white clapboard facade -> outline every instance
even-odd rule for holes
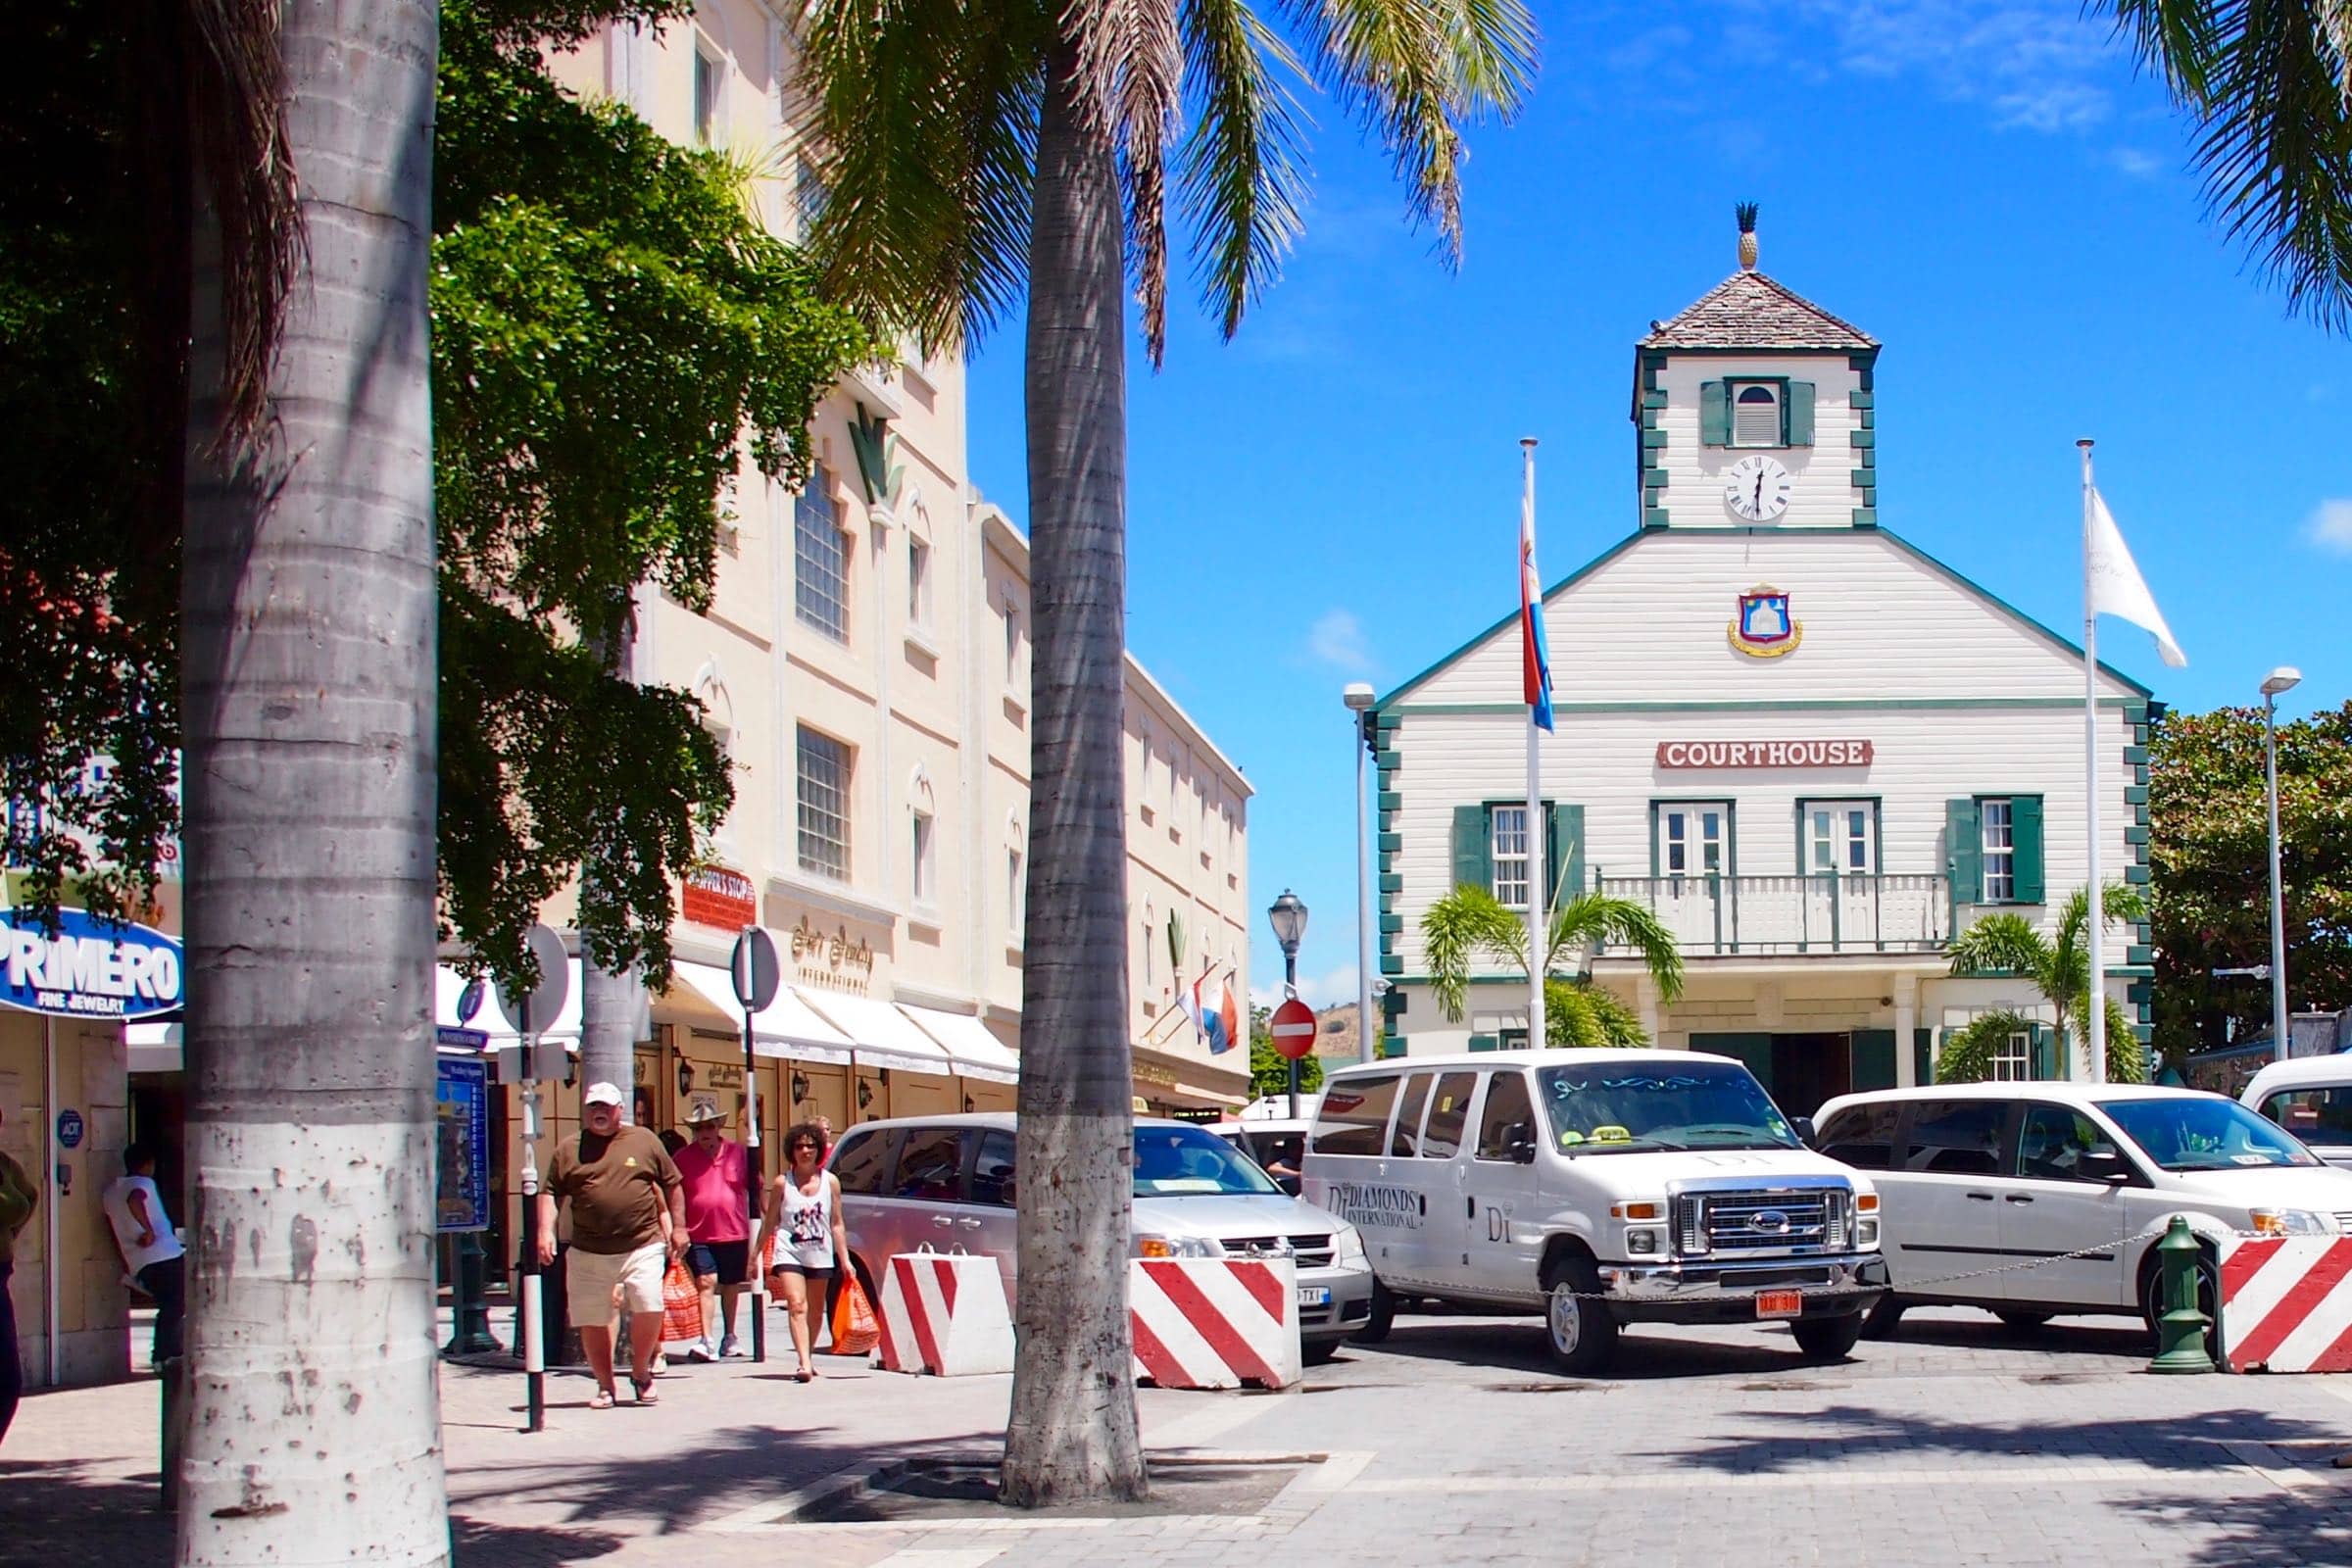
[[[1639,343],[1633,412],[1642,487],[1634,533],[1546,591],[1544,608],[1555,681],[1556,731],[1542,743],[1552,879],[1570,891],[1599,887],[1652,906],[1679,938],[1688,968],[1683,996],[1666,1004],[1634,957],[1603,951],[1591,973],[1633,1004],[1659,1044],[1724,1052],[1750,1061],[1791,1114],[1848,1089],[1922,1082],[1943,1034],[1995,1005],[2047,1017],[2024,981],[1952,975],[1946,949],[1953,932],[1997,907],[2046,926],[2085,873],[2083,670],[2081,649],[1879,525],[1873,339],[1754,270],[1741,270]],[[1409,1054],[1523,1046],[1528,1022],[1525,979],[1498,971],[1476,978],[1460,1021],[1447,1020],[1430,990],[1419,925],[1429,904],[1465,880],[1525,906],[1525,711],[1515,612],[1383,698],[1375,710],[1386,1052]],[[2102,866],[2109,880],[2146,881],[2145,690],[2120,672],[2101,672]],[[2108,990],[2144,1021],[2149,956],[2145,929],[2111,927]],[[2015,1075],[2066,1075],[2045,1030],[2016,1041]]]

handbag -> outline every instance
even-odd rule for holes
[[[663,1311],[663,1338],[665,1342],[692,1344],[701,1341],[705,1335],[701,1298],[693,1278],[682,1260],[672,1259],[665,1273],[662,1290]]]
[[[862,1355],[871,1351],[879,1342],[879,1328],[871,1305],[855,1271],[846,1270],[840,1295],[835,1304],[831,1325],[831,1353],[846,1355]]]

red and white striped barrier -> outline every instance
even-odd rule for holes
[[[1302,1374],[1295,1265],[1290,1259],[1138,1259],[1130,1265],[1130,1309],[1136,1375],[1165,1388],[1227,1389],[1252,1384],[1269,1390],[1297,1385]]]
[[[2221,1347],[2229,1370],[2238,1373],[2262,1368],[2273,1372],[2352,1372],[2352,1239],[2319,1237],[2284,1239],[2225,1238],[2219,1243]]]
[[[891,1256],[886,1262],[876,1312],[879,1339],[875,1352],[877,1364],[890,1371],[950,1376],[1010,1372],[1014,1361],[1014,1338],[1002,1275],[997,1260],[984,1256],[922,1252]]]

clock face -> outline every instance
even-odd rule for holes
[[[1791,480],[1788,470],[1777,460],[1756,454],[1739,461],[1726,475],[1725,502],[1731,513],[1747,521],[1767,521],[1779,517],[1788,506]]]

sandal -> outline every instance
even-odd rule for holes
[[[660,1402],[652,1378],[641,1381],[632,1378],[635,1400],[638,1405],[652,1405]]]
[[[795,1381],[802,1384],[809,1383],[816,1377],[816,1373],[811,1368],[800,1368],[793,1374]]]
[[[599,1388],[592,1395],[588,1404],[589,1408],[597,1410],[606,1410],[613,1408],[616,1401],[614,1393],[611,1389]]]

